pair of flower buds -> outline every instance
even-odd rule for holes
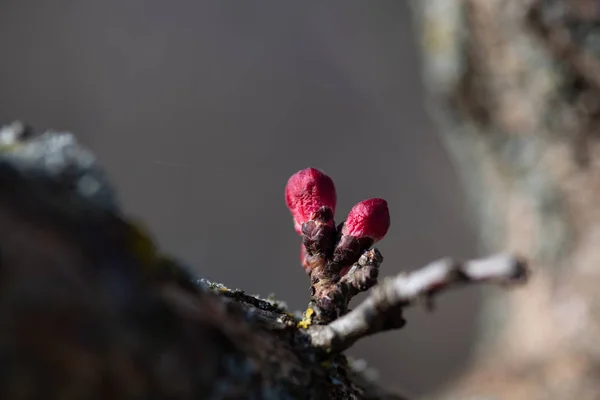
[[[350,211],[346,219],[339,227],[335,226],[334,220],[337,198],[335,186],[332,179],[322,171],[314,168],[308,168],[298,172],[289,178],[285,192],[286,204],[292,215],[296,232],[303,237],[303,243],[301,257],[303,265],[309,274],[311,269],[309,257],[321,257],[327,260],[331,270],[342,275],[357,261],[362,253],[384,237],[390,227],[390,218],[387,203],[384,199],[378,198],[367,199],[356,204]]]

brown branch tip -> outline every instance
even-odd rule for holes
[[[530,273],[526,261],[514,255],[500,254],[479,260],[459,261],[447,258],[435,261],[409,274],[402,273],[392,278],[387,278],[376,287],[380,265],[383,260],[381,253],[371,246],[385,236],[390,224],[389,210],[386,201],[378,198],[362,201],[353,207],[344,222],[337,226],[334,222],[337,194],[332,179],[323,172],[314,168],[309,168],[298,172],[289,179],[286,188],[286,203],[292,215],[296,232],[302,237],[301,262],[311,281],[311,298],[303,319],[297,326],[305,329],[313,345],[328,352],[341,352],[363,337],[404,326],[403,309],[420,299],[425,299],[431,307],[433,296],[442,290],[468,283],[492,283],[508,285],[526,282]],[[348,308],[350,300],[359,293],[367,290],[375,286],[370,296],[351,312]]]

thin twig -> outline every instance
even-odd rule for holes
[[[505,254],[499,254],[488,258],[463,262],[450,259],[443,259],[435,261],[418,270],[408,274],[400,274],[392,278],[388,278],[374,288],[372,294],[354,310],[328,324],[309,328],[308,333],[315,347],[319,347],[329,352],[341,352],[363,337],[387,330],[401,328],[405,322],[401,311],[419,298],[429,299],[441,290],[467,283],[482,283],[513,284],[525,282],[529,274],[528,268],[525,262],[517,257]]]

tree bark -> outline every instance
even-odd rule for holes
[[[422,52],[423,74],[431,112],[438,124],[440,135],[455,163],[470,199],[472,220],[479,229],[482,247],[488,251],[501,248],[518,252],[532,261],[533,277],[527,291],[516,291],[507,296],[490,297],[482,317],[481,334],[472,368],[441,397],[449,399],[488,396],[495,399],[528,400],[597,399],[600,392],[599,368],[600,354],[600,267],[600,141],[600,3],[593,0],[414,0],[412,4],[416,31]]]

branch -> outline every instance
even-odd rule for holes
[[[528,267],[522,259],[506,254],[499,254],[488,258],[463,262],[446,258],[435,261],[416,271],[408,274],[402,273],[393,278],[389,278],[374,288],[373,293],[355,309],[327,325],[313,326],[307,330],[313,345],[329,352],[339,352],[348,348],[359,339],[379,332],[401,328],[405,323],[402,313],[403,309],[422,297],[429,300],[441,290],[468,283],[482,283],[513,284],[525,282],[529,275]]]

